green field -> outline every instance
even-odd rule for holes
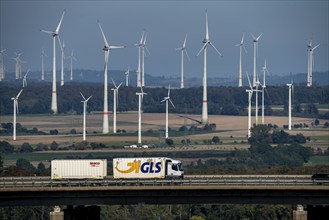
[[[319,165],[329,165],[329,156],[312,156],[310,159],[310,160],[306,165],[310,166]]]

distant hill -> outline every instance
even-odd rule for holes
[[[298,73],[298,74],[288,75],[268,75],[266,79],[266,84],[274,86],[284,85],[290,82],[293,78],[293,82],[297,85],[306,85],[307,73]],[[74,72],[73,82],[82,82],[99,83],[103,82],[103,71],[92,70],[82,69],[75,69]],[[147,74],[145,76],[145,84],[149,87],[166,87],[170,84],[174,88],[178,88],[180,85],[180,77],[172,77],[168,78],[164,76],[154,76]],[[219,86],[237,86],[238,82],[236,78],[224,77],[213,77],[208,79],[208,86],[214,87]],[[329,71],[325,72],[313,72],[313,85],[324,86],[329,86]],[[118,84],[121,82],[125,83],[125,75],[123,70],[110,70],[108,74],[108,81],[111,85],[111,77]],[[202,86],[202,78],[194,77],[187,77],[185,80],[185,87],[197,87]],[[35,72],[30,72],[28,76],[28,80],[40,81],[41,77],[41,71],[37,71]],[[130,71],[129,81],[129,85],[136,86],[137,76],[135,71]],[[5,81],[10,80],[11,82],[14,78],[14,73],[6,73],[6,77]],[[45,80],[49,82],[52,78],[51,72],[47,71],[45,75]],[[65,71],[66,75],[66,82],[70,81],[69,80],[69,71],[67,70]],[[57,80],[60,81],[60,73],[58,70],[57,75]],[[245,77],[243,80],[243,85],[247,85],[247,80]]]

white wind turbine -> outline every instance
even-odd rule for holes
[[[147,93],[144,93],[142,87],[140,87],[141,91],[138,93],[137,91],[136,94],[138,97],[138,144],[141,144],[142,140],[141,142],[141,110],[143,98],[144,95],[147,95]]]
[[[262,32],[257,38],[251,33],[250,33],[253,39],[254,47],[254,54],[253,69],[254,67],[253,72],[253,87],[257,86],[256,85],[257,75],[257,64],[258,48],[258,42],[261,36],[262,36]]]
[[[5,71],[4,62],[3,58],[5,54],[6,55],[5,53],[6,49],[1,49],[0,52],[0,81],[5,78]]]
[[[60,85],[63,86],[64,86],[64,65],[65,55],[64,50],[65,52],[65,48],[64,39],[62,44],[58,35],[58,40],[60,45],[61,51],[61,76]]]
[[[239,68],[239,82],[238,86],[241,87],[242,87],[242,71],[243,73],[242,68],[242,47],[244,50],[246,54],[247,52],[247,51],[243,43],[244,43],[244,34],[243,32],[242,38],[239,44],[236,44],[236,46],[239,46],[240,50]]]
[[[186,47],[187,34],[186,34],[184,42],[181,48],[176,48],[176,50],[180,50],[181,52],[181,79],[180,86],[181,84],[180,88],[184,88],[184,50],[187,57],[189,61],[190,59],[187,52]]]
[[[23,88],[27,87],[27,76],[30,70],[29,68],[26,73],[23,77]]]
[[[66,58],[69,59],[70,59],[70,79],[72,82],[73,78],[73,67],[72,69],[73,65],[72,66],[73,60],[77,61],[77,60],[74,56],[73,54],[74,52],[72,49],[71,54],[71,55]]]
[[[265,105],[264,107],[265,97],[266,79],[266,71],[268,74],[268,71],[266,63],[266,58],[265,61],[263,68],[262,66],[263,78],[263,84],[261,84],[262,88],[262,124],[265,124],[264,115]]]
[[[80,93],[83,99],[81,102],[83,102],[83,141],[86,141],[86,117],[87,103],[92,96],[88,96],[90,97],[86,99],[80,91]]]
[[[175,107],[171,99],[170,98],[170,84],[169,86],[168,93],[167,97],[163,97],[165,98],[160,102],[163,103],[161,102],[166,102],[166,129],[165,138],[167,139],[169,138],[168,125],[168,103],[169,101],[174,108],[175,108]]]
[[[15,72],[15,78],[17,79],[21,79],[22,77],[21,69],[21,65],[22,63],[26,63],[26,62],[21,60],[20,57],[23,53],[16,53],[15,52],[16,56],[17,57],[11,59],[14,59],[16,61]]]
[[[104,43],[105,44],[103,49],[105,54],[104,76],[104,102],[103,121],[103,132],[104,134],[109,133],[109,127],[108,108],[108,82],[107,77],[108,62],[110,50],[115,49],[121,48],[125,48],[125,46],[110,46],[110,45],[107,40],[104,33],[99,21],[98,20],[98,24],[101,31],[103,37]]]
[[[145,84],[145,67],[144,62],[145,64],[145,58],[146,54],[145,53],[145,48],[146,50],[150,55],[150,53],[146,45],[147,34],[145,33],[143,42],[142,47],[142,77],[141,82],[142,80],[141,84],[144,88]]]
[[[313,82],[312,76],[314,61],[314,57],[313,52],[320,44],[316,45],[318,46],[313,47],[312,45],[312,41],[308,42],[307,43],[308,59],[308,66],[307,83],[307,87],[311,87],[313,83],[312,80]]]
[[[116,133],[117,132],[116,125],[116,112],[118,105],[118,91],[120,87],[122,84],[122,82],[117,86],[112,78],[111,79],[115,88],[112,88],[114,97],[113,98],[114,102],[113,100],[113,133]]]
[[[63,18],[66,10],[64,9],[62,16],[58,25],[55,31],[51,31],[41,30],[43,32],[52,35],[53,39],[53,71],[52,90],[52,94],[51,111],[55,114],[56,114],[58,110],[57,107],[57,97],[56,78],[56,38],[59,34],[60,29]]]
[[[48,57],[47,56],[45,53],[43,47],[42,50],[41,55],[42,65],[41,76],[41,80],[44,81],[44,57]]]
[[[247,89],[246,88],[246,92],[248,92],[248,138],[251,137],[251,108],[252,96],[253,90],[254,92],[252,85],[251,85],[248,73],[246,73],[247,75],[247,77],[250,88],[249,90]]]
[[[255,90],[253,91],[257,92],[255,94],[255,124],[258,125],[258,112],[259,108],[258,103],[258,92],[260,92],[260,90],[258,90],[258,87],[262,85],[260,84],[258,76],[257,77],[256,83],[255,87]]]
[[[13,109],[14,107],[13,112],[13,140],[16,140],[16,112],[18,115],[18,99],[23,90],[22,88],[16,97],[12,97],[11,100],[13,100]],[[17,113],[16,111],[17,109]]]
[[[141,87],[141,60],[140,62],[141,49],[143,45],[144,32],[143,31],[140,42],[137,44],[134,45],[138,47],[138,60],[137,75],[137,87]]]
[[[205,38],[203,41],[204,44],[200,51],[198,52],[197,57],[203,50],[204,52],[204,58],[203,85],[203,91],[202,110],[202,118],[201,120],[202,124],[208,124],[208,117],[207,98],[207,56],[206,58],[207,52],[207,47],[208,45],[212,46],[219,55],[222,56],[221,54],[212,43],[209,38],[208,26],[207,11],[207,9],[205,13],[206,15],[206,33]]]
[[[291,128],[292,121],[291,123],[291,115],[292,105],[292,101],[291,97],[292,98],[293,87],[293,83],[292,80],[290,84],[285,84],[288,86],[289,90],[289,96],[288,111],[288,130],[291,130],[292,126]]]
[[[130,68],[129,66],[126,72],[125,70],[125,81],[126,83],[125,84],[127,88],[129,85],[129,80]]]

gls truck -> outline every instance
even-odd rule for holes
[[[184,171],[183,166],[181,161],[163,157],[147,157],[143,158],[113,158],[113,179],[148,179],[183,178],[184,176]]]

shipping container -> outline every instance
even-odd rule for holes
[[[170,158],[156,157],[147,157],[143,158],[113,158],[113,178],[118,179],[150,179],[157,178],[155,179],[174,178],[183,178],[184,174],[182,163],[178,160],[174,160]]]
[[[51,163],[51,179],[103,179],[106,175],[107,177],[107,160],[105,159],[75,159],[73,160],[52,160]]]

